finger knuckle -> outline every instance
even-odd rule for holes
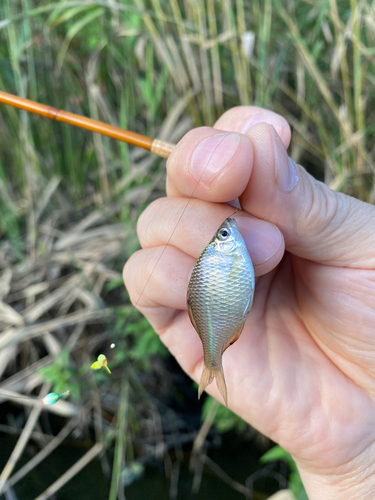
[[[348,208],[342,195],[333,191],[323,184],[315,180],[311,180],[312,184],[308,203],[302,213],[301,221],[304,228],[310,237],[318,236],[320,237],[326,233],[333,237],[335,232],[339,230],[347,216]]]
[[[152,246],[152,240],[153,228],[158,222],[158,215],[160,211],[161,206],[164,202],[162,197],[161,199],[154,200],[141,214],[138,219],[137,224],[137,232],[138,238],[142,247],[148,246]]]

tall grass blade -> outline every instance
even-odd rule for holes
[[[267,73],[267,67],[269,62],[268,58],[271,29],[272,5],[272,0],[265,0],[264,5],[264,10],[261,15],[262,19],[259,26],[258,45],[258,58],[260,71],[257,72],[256,93],[256,97],[255,101],[256,105],[266,107],[265,97],[267,88],[267,82],[265,76]]]
[[[212,68],[214,99],[215,105],[219,113],[221,114],[223,105],[223,97],[222,82],[219,50],[217,38],[217,27],[215,5],[215,0],[206,0],[207,7],[207,15],[209,32],[212,43],[211,53],[212,55]]]
[[[109,500],[117,500],[118,497],[121,498],[118,494],[119,490],[124,488],[124,487],[121,481],[121,472],[125,465],[125,459],[124,455],[125,451],[127,419],[129,400],[129,383],[127,379],[123,379],[121,386],[121,390],[118,410],[117,417],[116,440],[114,458],[110,491],[109,496]]]

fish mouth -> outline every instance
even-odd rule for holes
[[[235,214],[231,214],[231,216],[226,218],[222,224],[221,223],[221,227],[226,225],[230,226],[234,226],[232,225],[236,224],[236,219],[232,217]]]

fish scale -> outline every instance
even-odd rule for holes
[[[229,345],[237,340],[243,328],[247,314],[251,309],[254,292],[255,279],[253,266],[244,241],[234,218],[227,218],[220,227],[199,258],[193,270],[188,289],[188,310],[191,321],[202,341],[204,356],[204,367],[199,388],[199,397],[208,384],[215,378],[219,389],[226,403],[227,399],[226,385],[222,365],[222,354]]]

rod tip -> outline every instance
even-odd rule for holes
[[[168,158],[170,155],[175,146],[174,144],[159,140],[160,139],[154,139],[151,146],[150,151],[155,154],[163,158]]]

